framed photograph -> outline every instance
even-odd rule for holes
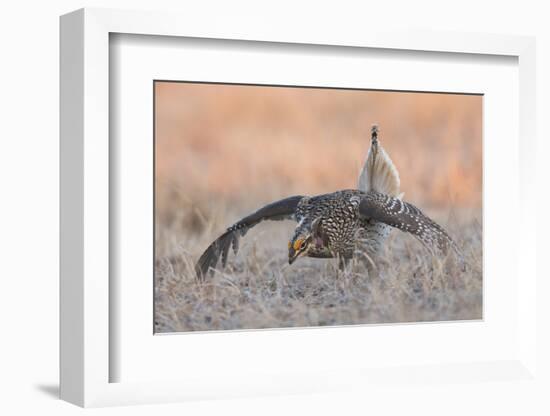
[[[461,34],[391,33],[368,29],[360,35],[317,29],[304,34],[299,28],[281,28],[244,19],[239,34],[223,22],[205,26],[186,15],[85,9],[61,17],[61,398],[82,406],[97,406],[370,388],[389,383],[407,383],[531,379],[535,376],[536,318],[533,217],[527,214],[536,203],[531,196],[534,154],[534,40],[526,37]]]

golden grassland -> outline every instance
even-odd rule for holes
[[[482,231],[481,220],[482,182],[481,96],[402,93],[166,83],[157,83],[155,122],[155,331],[166,332],[473,319],[482,318]],[[339,271],[335,260],[301,259],[288,266],[286,244],[295,224],[289,221],[259,224],[242,239],[238,256],[231,255],[226,270],[219,270],[203,284],[196,282],[192,267],[202,252],[225,228],[262,205],[293,194],[313,195],[354,187],[370,142],[370,125],[380,124],[380,140],[399,170],[404,197],[444,226],[464,251],[467,267],[463,272],[452,258],[432,258],[417,240],[395,229],[370,274],[360,260],[344,273]]]

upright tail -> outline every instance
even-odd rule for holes
[[[365,192],[374,191],[395,197],[401,198],[400,187],[400,181],[399,174],[391,159],[379,142],[378,137],[379,129],[377,125],[373,125],[371,129],[371,145],[368,152],[367,157],[358,179],[358,189]]]

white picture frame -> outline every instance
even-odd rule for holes
[[[519,137],[517,177],[510,178],[520,186],[517,195],[517,214],[535,212],[533,195],[534,159],[533,144],[535,140],[535,44],[533,38],[501,35],[381,31],[374,28],[345,32],[312,27],[306,34],[297,27],[285,27],[261,21],[244,19],[239,25],[215,17],[209,26],[186,15],[97,9],[83,9],[61,17],[61,384],[61,398],[81,406],[97,406],[189,400],[195,398],[252,396],[259,394],[322,392],[349,386],[375,386],[379,383],[397,383],[411,381],[407,368],[384,367],[374,370],[371,364],[367,373],[344,366],[331,368],[330,377],[321,378],[313,369],[297,368],[295,372],[268,373],[262,378],[236,380],[233,374],[221,373],[214,383],[207,375],[151,381],[113,381],[113,368],[120,359],[112,345],[117,328],[110,324],[114,310],[112,292],[117,290],[108,281],[114,264],[109,251],[110,232],[114,219],[110,217],[110,175],[116,168],[110,155],[110,74],[109,70],[110,34],[117,34],[230,40],[279,43],[283,49],[288,44],[329,45],[333,48],[363,48],[433,52],[447,54],[499,55],[517,58],[519,71]],[[480,381],[476,374],[518,381],[536,377],[536,323],[535,216],[518,214],[518,244],[514,248],[517,259],[515,274],[521,269],[514,316],[517,321],[516,346],[497,360],[434,364],[418,361],[415,376],[418,380],[434,379],[435,375],[447,380],[464,379],[474,382]],[[303,335],[296,331],[289,331],[295,342],[318,336],[346,337],[345,333],[328,328]],[[235,344],[242,343],[246,333],[240,333]],[[269,338],[265,330],[257,338]],[[411,331],[411,327],[402,326],[401,331]]]

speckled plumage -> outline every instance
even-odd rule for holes
[[[311,197],[304,197],[296,208],[295,219],[298,223],[294,235],[293,240],[304,234],[309,230],[314,219],[320,218],[321,227],[327,238],[327,244],[316,246],[307,254],[311,257],[334,257],[338,255],[348,258],[352,256],[356,237],[358,230],[364,227],[365,220],[360,218],[358,209],[361,198],[361,192],[356,190],[344,190],[338,192]]]

